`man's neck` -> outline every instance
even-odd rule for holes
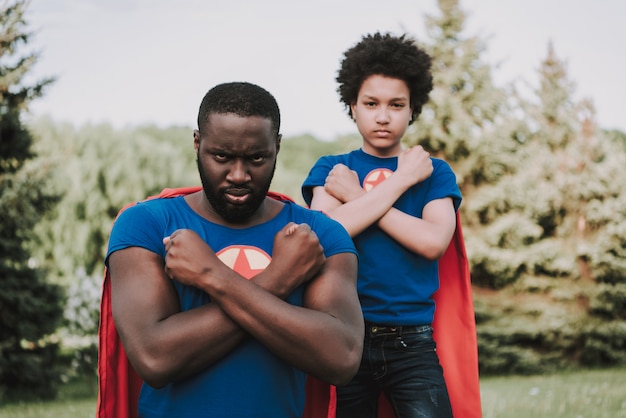
[[[285,204],[272,198],[266,197],[262,204],[254,213],[254,214],[242,222],[234,222],[226,220],[216,212],[205,196],[204,191],[200,190],[198,192],[185,196],[185,200],[193,211],[210,222],[234,229],[243,229],[264,223],[274,218],[280,211]]]

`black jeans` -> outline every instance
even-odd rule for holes
[[[348,385],[337,387],[337,418],[377,418],[379,394],[384,392],[398,418],[426,417],[439,418],[447,418],[452,417],[450,402],[441,367],[436,352],[436,344],[432,337],[432,329],[431,325],[415,326],[397,326],[366,323],[363,358],[358,373]]]

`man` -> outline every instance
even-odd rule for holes
[[[261,87],[248,83],[227,83],[211,88],[201,103],[194,143],[203,191],[175,198],[145,201],[124,210],[113,226],[106,260],[111,279],[113,317],[129,361],[144,381],[139,400],[139,415],[147,417],[298,417],[303,413],[306,373],[335,385],[347,383],[357,371],[361,356],[364,327],[356,290],[357,259],[351,239],[340,225],[319,213],[267,197],[280,145],[280,113],[274,97]]]

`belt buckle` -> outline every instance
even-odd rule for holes
[[[384,333],[386,332],[393,333],[397,333],[400,328],[401,327],[393,326],[382,326],[374,324],[370,327],[371,332],[374,334]]]

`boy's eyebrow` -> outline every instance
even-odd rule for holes
[[[409,99],[408,97],[404,96],[397,96],[399,97],[394,97],[389,100],[391,101],[408,101]],[[376,96],[367,94],[363,94],[362,98],[364,99],[373,100],[381,100]]]

